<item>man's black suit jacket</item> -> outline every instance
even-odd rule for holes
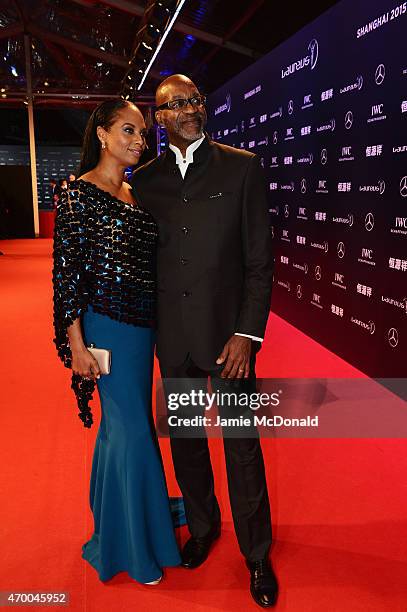
[[[265,181],[259,158],[254,154],[214,142],[207,136],[196,151],[183,179],[176,162],[175,154],[170,150],[135,171],[132,181],[133,191],[139,203],[150,211],[159,225],[159,240],[157,269],[158,291],[158,313],[157,354],[161,363],[167,366],[179,366],[189,354],[196,365],[206,370],[216,367],[215,362],[227,340],[236,332],[263,338],[270,307],[273,263]]]

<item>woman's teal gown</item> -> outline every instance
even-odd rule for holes
[[[96,347],[112,349],[111,373],[100,377],[97,383],[102,407],[102,418],[97,436],[93,459],[90,490],[90,503],[94,519],[94,532],[90,540],[84,544],[82,556],[96,569],[102,582],[108,580],[119,572],[126,571],[135,580],[143,583],[153,581],[161,576],[163,567],[180,565],[180,557],[174,533],[173,523],[162,463],[151,414],[151,394],[155,332],[151,327],[141,327],[119,322],[106,315],[98,314],[90,306],[83,316],[83,327],[87,345],[93,342]]]

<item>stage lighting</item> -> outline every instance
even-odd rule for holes
[[[180,0],[158,0],[155,4],[168,10],[172,12],[177,8],[178,2]]]
[[[164,7],[161,2],[155,2],[147,9],[146,14],[146,19],[150,23],[158,28],[165,26],[171,14],[169,9]]]
[[[138,44],[134,55],[138,58],[136,59],[139,60],[150,59],[153,52],[153,47],[149,45],[146,42],[142,41]]]
[[[154,25],[148,22],[140,31],[138,34],[140,40],[144,42],[148,45],[150,45],[158,42],[159,39],[162,34],[162,30],[158,28]]]
[[[174,13],[173,13],[159,42],[156,48],[144,73],[144,75],[140,83],[137,88],[138,92],[140,90],[146,78],[148,73],[158,54],[167,37],[183,6],[186,0],[178,0],[170,2],[163,2],[163,0],[160,0],[160,4],[164,4],[166,8],[170,6],[174,9]]]

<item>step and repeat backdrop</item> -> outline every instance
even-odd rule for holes
[[[274,246],[275,262],[272,310],[303,331],[371,376],[400,377],[407,375],[407,2],[343,0],[295,35],[210,96],[208,103],[208,129],[213,140],[257,153],[261,158],[269,188],[270,223]]]
[[[47,146],[39,145],[37,148],[37,184],[39,209],[53,209],[52,194],[50,184],[50,179],[53,178],[58,182],[59,179],[68,178],[69,174],[76,173],[79,166],[80,156],[80,151],[79,147],[60,146]],[[30,166],[30,156],[28,146],[8,145],[0,145],[0,166]]]

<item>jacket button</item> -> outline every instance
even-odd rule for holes
[[[182,297],[188,297],[192,294],[190,293],[192,292],[184,291],[182,295],[184,296]]]
[[[184,258],[182,258],[181,257],[180,262],[182,265],[186,265],[188,262],[188,260]]]
[[[189,229],[188,227],[182,227],[181,230],[185,235],[188,233]]]
[[[186,195],[183,196],[183,201],[184,203],[188,203],[189,200],[188,199]]]

